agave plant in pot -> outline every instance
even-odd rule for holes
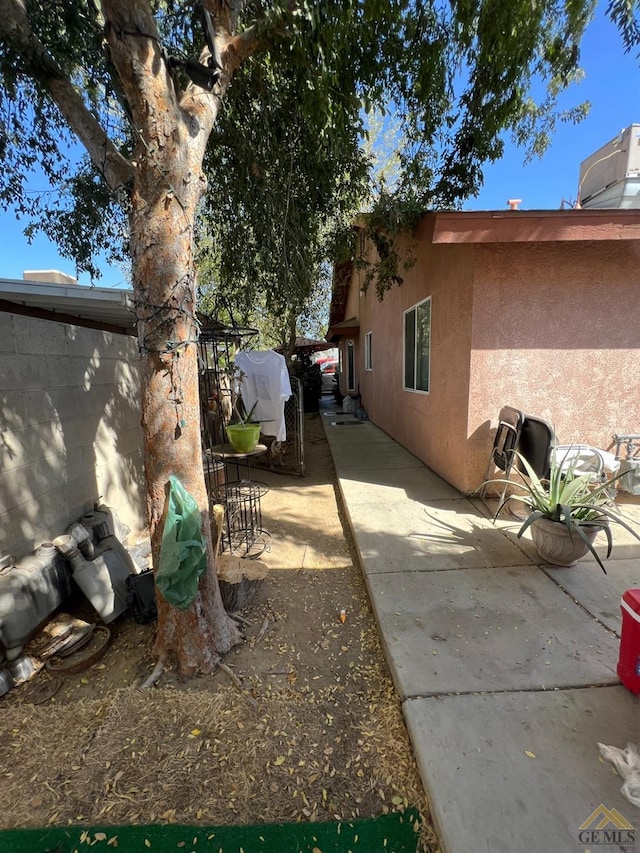
[[[613,545],[612,524],[618,524],[640,540],[640,536],[614,507],[609,493],[612,481],[594,484],[592,475],[588,473],[580,474],[575,471],[575,463],[561,464],[552,452],[549,477],[544,479],[540,478],[521,454],[515,451],[523,470],[519,472],[523,492],[509,494],[499,506],[495,518],[509,501],[519,501],[528,506],[530,511],[516,536],[520,537],[529,529],[539,555],[546,561],[555,565],[568,567],[575,565],[580,558],[590,552],[605,573],[606,569],[594,546],[595,537],[602,531],[607,541],[606,559],[610,556]]]

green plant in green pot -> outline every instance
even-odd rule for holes
[[[529,529],[539,555],[547,562],[560,566],[573,566],[582,557],[590,552],[605,573],[606,569],[595,549],[594,542],[598,533],[603,532],[607,540],[606,558],[610,556],[613,545],[612,524],[618,524],[640,540],[640,536],[621,516],[614,508],[609,493],[613,480],[594,485],[592,473],[577,474],[574,461],[562,465],[552,453],[549,477],[544,479],[540,478],[521,454],[515,451],[523,471],[518,470],[521,480],[520,484],[505,480],[491,481],[521,486],[525,493],[509,494],[500,505],[494,519],[509,501],[518,501],[528,505],[530,512],[518,532],[519,538]]]
[[[249,413],[245,418],[240,412],[240,406],[236,403],[234,403],[233,409],[237,418],[237,422],[226,424],[226,431],[229,442],[236,453],[250,453],[255,449],[259,441],[260,435],[260,423],[251,420],[257,405],[257,400]]]

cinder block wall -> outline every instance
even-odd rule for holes
[[[65,531],[68,524],[90,509],[97,497],[116,510],[121,520],[135,531],[144,529],[145,494],[142,459],[142,434],[140,425],[138,351],[134,338],[0,312],[0,553],[19,557]]]

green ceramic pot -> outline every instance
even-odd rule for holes
[[[246,424],[233,424],[227,425],[226,430],[229,441],[236,453],[249,453],[253,451],[258,443],[260,435],[260,424],[248,423]]]

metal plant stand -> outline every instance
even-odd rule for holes
[[[230,445],[218,445],[205,452],[211,459],[225,465],[225,475],[224,486],[218,490],[217,501],[225,506],[225,522],[221,542],[222,549],[246,557],[257,557],[267,548],[269,535],[262,527],[260,500],[268,490],[267,484],[251,480],[251,460],[268,452],[265,445],[259,444],[254,450],[246,453],[236,453]],[[240,479],[240,463],[247,464],[248,479]],[[235,465],[235,480],[231,480],[228,475],[230,465]]]
[[[223,533],[223,548],[233,554],[237,553],[241,557],[257,558],[267,549],[269,540],[269,533],[262,528],[261,498],[265,492],[265,487],[261,484],[245,480],[228,486],[226,492],[226,524]]]

